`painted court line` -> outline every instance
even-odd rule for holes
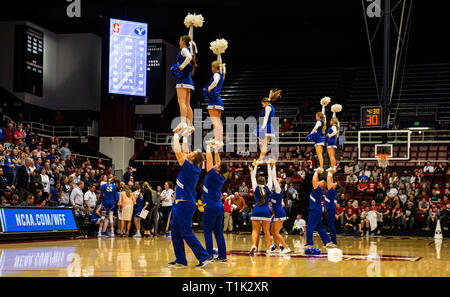
[[[422,259],[422,257],[411,257],[392,255],[373,255],[351,254],[344,254],[342,260],[345,261],[350,261],[354,260],[363,261],[401,261],[414,262],[418,261]],[[318,255],[305,255],[304,253],[300,253],[296,252],[287,254],[276,254],[278,253],[271,254],[267,254],[264,252],[255,252],[252,256],[259,256],[280,257],[303,258],[328,258],[328,255],[326,253]],[[228,255],[245,256],[251,256],[249,253],[248,251],[231,251],[226,253]]]

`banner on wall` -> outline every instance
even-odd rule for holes
[[[21,233],[32,232],[40,232],[77,231],[78,227],[72,209],[70,208],[62,208],[54,207],[56,208],[32,207],[5,207],[0,209],[0,213],[1,233],[13,233],[17,232]]]

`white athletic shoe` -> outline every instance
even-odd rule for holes
[[[225,144],[221,141],[217,141],[214,147],[215,150],[220,150],[224,145]]]
[[[216,145],[215,140],[216,139],[209,139],[211,140],[206,140],[205,143],[206,144],[212,147],[214,147]]]
[[[314,169],[315,172],[316,170],[318,174],[324,173],[323,172],[323,168],[316,168],[318,169]]]
[[[188,127],[186,123],[182,122],[180,122],[174,130],[173,128],[173,132],[176,134],[179,134],[184,132]]]
[[[194,126],[190,126],[188,127],[182,132],[182,136],[185,137],[187,137],[193,133],[194,133],[195,129],[195,127]]]
[[[257,251],[257,247],[256,246],[252,246],[250,251],[249,254],[253,254]]]
[[[336,173],[336,171],[337,171],[335,167],[331,167],[329,168],[325,171],[332,173]]]
[[[280,252],[282,254],[286,254],[291,252],[291,249],[289,248],[283,248],[285,249]]]

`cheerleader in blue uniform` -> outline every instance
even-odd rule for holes
[[[226,262],[226,247],[225,240],[222,229],[224,214],[224,207],[221,201],[221,193],[223,184],[225,181],[224,173],[228,172],[228,166],[221,161],[217,148],[214,148],[215,154],[215,164],[211,151],[211,147],[207,144],[206,155],[206,160],[207,174],[204,181],[202,200],[205,205],[203,215],[203,226],[206,250],[212,256],[214,255],[212,234],[214,233],[218,249],[218,261]]]
[[[254,254],[257,250],[259,243],[260,232],[262,227],[265,237],[266,249],[266,253],[272,253],[271,248],[271,239],[270,230],[271,214],[269,206],[270,192],[271,187],[272,189],[272,180],[270,177],[266,186],[266,179],[261,176],[256,178],[257,169],[259,164],[258,160],[253,163],[254,167],[252,169],[251,165],[249,168],[251,172],[251,179],[252,185],[254,192],[255,203],[251,217],[252,225],[252,243],[253,245],[250,251],[250,254]]]
[[[340,130],[339,121],[337,117],[336,118],[336,113],[341,111],[342,110],[342,106],[338,104],[334,104],[331,108],[332,112],[333,112],[333,116],[330,121],[330,123],[331,127],[329,128],[328,133],[325,139],[325,141],[327,145],[327,149],[330,161],[330,167],[326,170],[334,174],[336,171],[336,162],[335,151],[337,147],[337,141],[339,138],[339,128]]]
[[[191,74],[192,76],[195,72],[195,68],[197,67],[195,51],[192,51],[190,47],[191,41],[191,37],[188,35],[184,35],[180,38],[179,45],[181,50],[177,57],[177,64],[173,65],[171,69],[172,74],[177,78],[176,86],[177,92],[177,96],[180,109],[180,115],[181,121],[179,125],[174,129],[174,133],[182,133],[188,135],[192,134],[195,129],[193,126],[193,112],[190,104],[191,94],[191,90],[194,90],[194,85]]]
[[[278,181],[276,175],[276,161],[270,162],[271,168],[268,169],[269,177],[273,181],[274,189],[271,194],[272,198],[272,208],[274,215],[273,222],[271,226],[271,233],[273,237],[275,244],[275,248],[279,248],[278,252],[283,253],[287,253],[291,252],[286,243],[284,239],[280,234],[281,229],[282,231],[284,221],[286,220],[286,214],[282,204],[283,198],[283,190]],[[280,250],[282,246],[284,249]],[[282,182],[282,183],[284,187],[284,182]]]
[[[336,205],[338,198],[338,194],[336,190],[335,190],[337,183],[334,183],[333,178],[333,173],[329,171],[327,178],[327,184],[328,190],[325,197],[324,202],[324,207],[326,212],[328,227],[330,233],[331,241],[333,244],[337,245],[335,222]]]
[[[171,231],[173,248],[176,257],[175,261],[169,263],[169,266],[187,266],[184,242],[190,247],[196,257],[199,261],[198,267],[202,267],[213,260],[211,256],[205,249],[192,231],[192,219],[196,209],[196,188],[201,172],[200,166],[204,159],[202,152],[189,152],[187,136],[183,137],[183,151],[180,145],[179,139],[179,135],[175,134],[173,138],[173,147],[178,163],[181,167],[176,182],[176,197],[175,204],[172,209],[172,222]]]
[[[326,181],[323,180],[319,181],[318,172],[317,170],[313,176],[312,182],[313,184],[313,189],[310,195],[309,204],[309,211],[307,223],[306,237],[307,241],[305,248],[305,253],[309,253],[312,249],[314,244],[313,241],[313,234],[314,230],[317,230],[323,242],[326,247],[334,247],[329,238],[326,231],[322,225],[322,218],[323,214],[322,207],[322,200],[324,193],[324,189],[326,189],[327,185]]]
[[[326,123],[325,108],[329,103],[331,99],[328,97],[324,97],[321,101],[322,108],[322,112],[316,113],[316,123],[314,127],[307,135],[307,139],[310,141],[314,141],[316,153],[318,157],[319,161],[319,168],[317,169],[321,174],[323,171],[323,151],[324,141],[323,136],[326,131]]]
[[[136,199],[136,203],[134,211],[134,224],[136,229],[136,233],[133,237],[137,238],[141,238],[141,232],[140,234],[141,224],[141,217],[139,216],[143,209],[143,197],[140,190],[140,187],[141,186],[137,185],[133,187],[134,192],[133,193]]]
[[[281,90],[274,90],[276,91],[271,90],[269,96],[264,98],[261,103],[264,110],[264,118],[262,126],[257,127],[257,136],[261,143],[261,152],[259,157],[257,161],[261,163],[267,152],[267,147],[269,140],[270,142],[271,137],[275,137],[275,130],[272,124],[272,120],[275,115],[275,109],[272,104],[279,98],[281,97]]]
[[[208,99],[208,111],[213,125],[214,133],[214,141],[216,144],[218,150],[224,145],[223,140],[223,126],[221,120],[221,113],[224,109],[220,92],[226,75],[226,68],[225,63],[222,62],[221,54],[224,53],[228,46],[228,42],[224,39],[218,39],[210,43],[210,48],[217,56],[217,60],[212,63],[211,68],[213,75],[208,85],[203,90],[203,94],[204,98]],[[206,143],[210,145],[213,140],[208,140]]]
[[[213,76],[210,81],[209,86],[205,87],[204,94],[205,98],[209,99],[208,104],[208,111],[213,125],[214,133],[214,139],[205,142],[210,145],[212,141],[214,141],[218,149],[224,145],[223,140],[223,128],[221,120],[221,111],[224,109],[222,99],[220,93],[224,80],[224,75],[220,72],[221,64],[219,61],[214,61],[211,65],[211,69]]]

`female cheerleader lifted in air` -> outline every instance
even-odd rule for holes
[[[323,136],[326,131],[326,124],[325,107],[330,103],[331,99],[328,97],[323,97],[320,102],[322,106],[322,111],[316,113],[316,124],[312,130],[307,134],[307,140],[314,141],[316,153],[318,157],[319,161],[319,167],[317,170],[319,174],[323,172],[323,151],[324,141]]]
[[[193,112],[190,104],[191,94],[191,90],[194,90],[194,84],[191,76],[194,75],[197,64],[196,56],[197,50],[196,46],[193,40],[193,27],[201,27],[203,24],[203,17],[200,15],[194,15],[188,14],[185,19],[185,25],[190,28],[189,35],[184,35],[180,37],[179,45],[181,49],[177,57],[177,63],[172,66],[171,69],[172,74],[177,78],[176,84],[178,101],[180,110],[180,116],[181,120],[177,127],[172,131],[175,133],[181,133],[184,135],[191,135],[195,130],[193,123]]]
[[[271,90],[268,97],[265,97],[261,102],[262,106],[264,109],[264,116],[263,125],[257,128],[257,132],[256,134],[261,143],[261,152],[259,157],[257,161],[261,163],[267,152],[267,146],[269,141],[271,137],[275,137],[275,132],[274,128],[272,124],[272,120],[275,115],[275,109],[272,104],[279,98],[281,97],[282,90]]]
[[[337,141],[339,138],[339,132],[340,126],[338,118],[336,117],[336,113],[341,111],[343,107],[339,104],[334,104],[331,108],[332,113],[333,111],[333,116],[330,121],[330,123],[331,127],[328,129],[328,133],[325,138],[325,143],[327,144],[327,148],[328,154],[330,161],[330,167],[326,170],[334,174],[336,171],[336,163],[335,151],[337,147]]]
[[[223,128],[221,120],[221,112],[224,108],[220,93],[225,78],[226,70],[225,65],[222,61],[221,57],[221,53],[224,53],[228,46],[226,39],[218,39],[212,42],[210,48],[217,56],[217,60],[211,64],[211,70],[213,74],[208,86],[204,86],[203,93],[204,98],[208,99],[208,109],[214,129],[214,138],[205,142],[210,146],[213,141],[217,145],[214,147],[219,150],[224,145],[223,140]]]

